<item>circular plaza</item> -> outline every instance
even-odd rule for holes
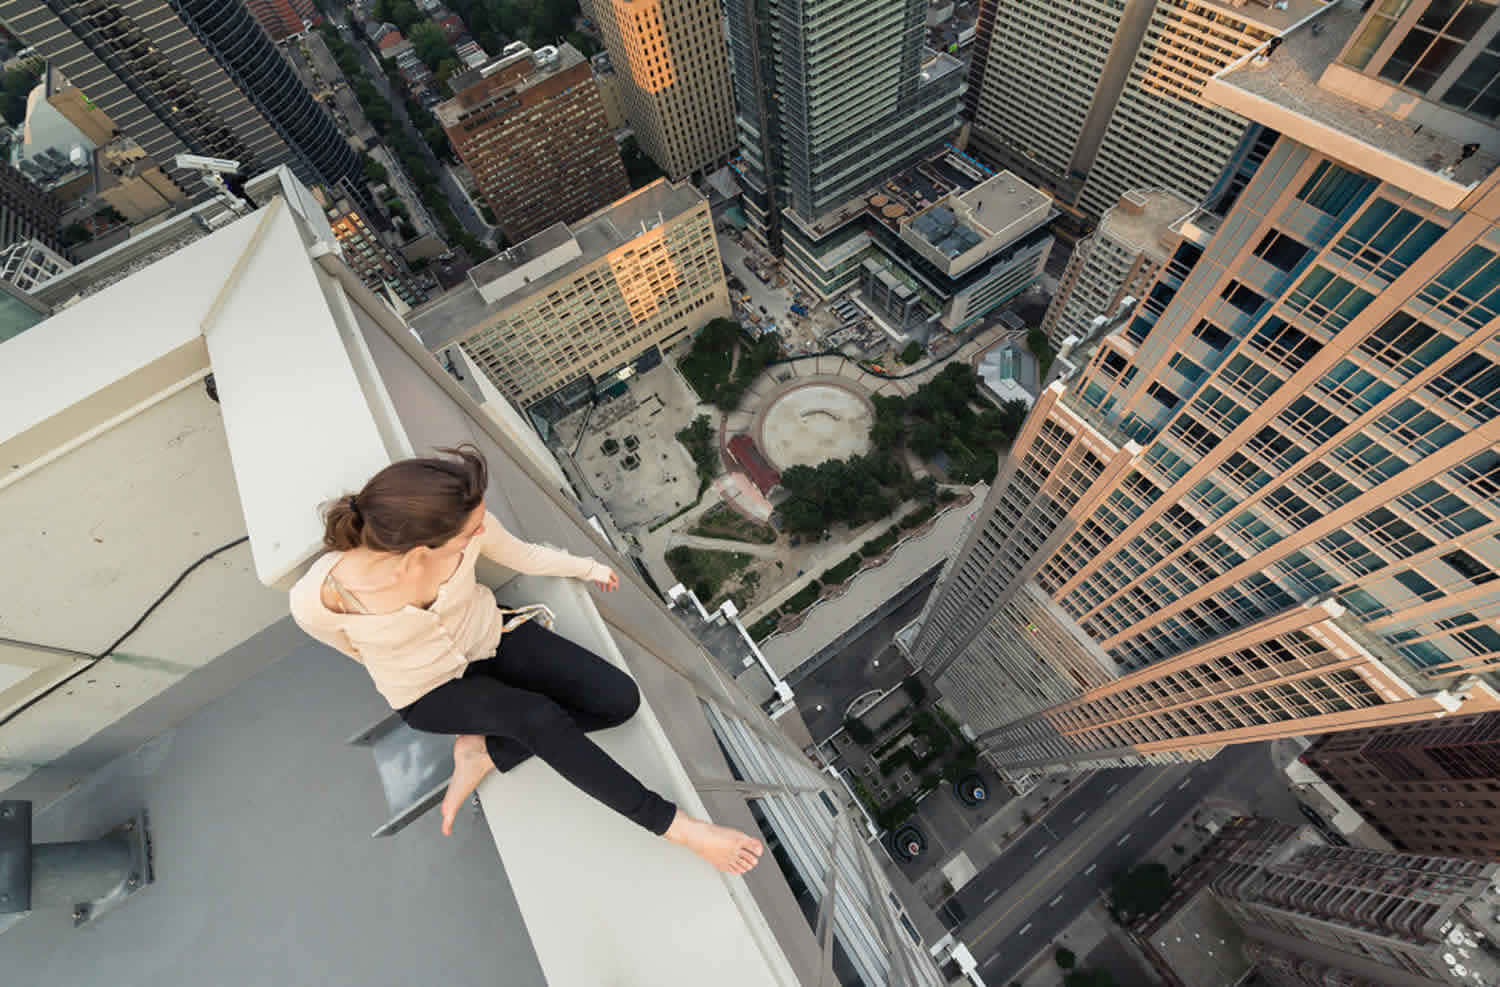
[[[826,461],[867,454],[870,448],[869,432],[874,420],[873,404],[863,390],[843,377],[820,376],[800,379],[790,386],[773,393],[758,415],[755,432],[758,445],[773,466],[782,471],[796,465],[815,466]]]

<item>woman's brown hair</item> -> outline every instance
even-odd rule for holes
[[[384,552],[402,553],[420,546],[437,548],[461,532],[471,513],[482,503],[487,485],[487,463],[474,446],[467,444],[437,450],[443,457],[412,458],[389,464],[370,479],[358,493],[337,498],[322,507],[325,524],[324,545],[331,550],[345,551],[358,547]]]

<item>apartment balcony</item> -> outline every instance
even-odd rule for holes
[[[0,968],[24,982],[195,984],[468,984],[764,987],[834,983],[926,987],[949,983],[933,957],[968,954],[898,906],[853,798],[748,699],[584,518],[561,471],[523,419],[469,366],[452,376],[345,263],[321,210],[284,167],[249,183],[258,208],[240,218],[216,212],[211,230],[124,276],[103,257],[73,269],[74,302],[0,348],[1,507],[14,519],[0,539],[10,566],[0,628],[0,793],[33,801],[38,841],[90,838],[141,808],[150,816],[157,879],[84,931],[56,910],[0,918]],[[322,549],[317,504],[355,487],[388,462],[462,440],[476,444],[491,462],[488,507],[519,537],[611,561],[625,583],[607,597],[577,582],[522,576],[483,564],[479,574],[505,602],[547,602],[561,632],[631,672],[644,698],[631,722],[594,736],[609,753],[686,812],[762,835],[769,848],[759,868],[733,878],[612,814],[535,761],[488,779],[448,840],[427,815],[387,840],[369,836],[390,814],[369,749],[346,741],[389,714],[360,667],[304,636],[288,619],[285,591]]]

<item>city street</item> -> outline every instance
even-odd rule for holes
[[[959,932],[977,959],[986,982],[1009,984],[1037,951],[1051,942],[1091,900],[1107,889],[1115,872],[1133,865],[1207,797],[1233,799],[1289,822],[1299,822],[1294,799],[1270,761],[1270,744],[1230,746],[1212,760],[1200,764],[1102,771],[1067,796],[1044,818],[954,896],[967,916]]]
[[[462,225],[471,233],[482,240],[487,240],[490,230],[470,206],[466,198],[438,159],[432,153],[419,131],[412,123],[407,113],[404,100],[399,93],[394,92],[378,60],[350,26],[340,24],[338,28],[343,39],[355,48],[365,67],[366,73],[377,90],[390,105],[395,115],[418,145],[425,160],[436,176],[452,209]]]

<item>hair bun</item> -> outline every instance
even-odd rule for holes
[[[357,527],[362,527],[363,523],[363,518],[360,512],[357,500],[357,495],[350,494],[347,499],[348,506]]]

